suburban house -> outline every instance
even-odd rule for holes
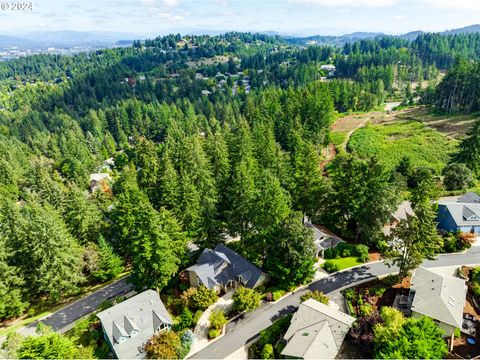
[[[397,226],[399,222],[403,220],[407,220],[409,216],[415,216],[415,214],[413,210],[409,201],[403,201],[398,207],[395,212],[391,214],[391,218],[389,224],[384,225],[383,230],[383,232],[385,236],[389,236],[391,234],[391,230],[396,226]]]
[[[240,285],[250,288],[254,288],[266,282],[270,277],[234,251],[220,243],[214,250],[208,249],[204,250],[198,259],[196,264],[186,269],[190,285],[196,287],[202,285],[210,289],[214,289],[218,292],[223,290],[228,291],[236,288]]]
[[[144,346],[153,335],[159,332],[170,330],[173,322],[161,300],[157,292],[153,290],[147,290],[99,313],[97,315],[101,322],[105,339],[115,356],[119,359],[138,359],[145,358]]]
[[[327,305],[321,303],[313,299],[309,299],[302,303],[296,313],[293,315],[290,326],[284,336],[286,345],[281,354],[287,358],[308,359],[334,359],[342,346],[344,339],[355,320],[356,319]]]
[[[412,299],[411,311],[412,317],[416,317],[427,316],[433,319],[436,324],[445,332],[445,336],[453,336],[456,328],[462,329],[463,317],[463,311],[466,299],[467,287],[464,280],[448,275],[439,274],[422,267],[416,269],[412,275],[410,283],[410,292],[409,299]]]
[[[327,230],[323,231],[313,224],[307,220],[308,221],[304,221],[305,227],[312,229],[313,233],[313,237],[316,250],[316,257],[324,257],[324,251],[327,249],[336,247],[339,243],[344,241],[337,236],[333,234],[329,233],[327,235]]]
[[[471,233],[480,234],[480,196],[471,192],[458,197],[451,197],[443,198],[438,201],[438,207],[437,220],[439,229],[449,232],[453,232],[460,231],[466,233]]]

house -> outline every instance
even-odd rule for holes
[[[280,354],[287,358],[308,359],[334,359],[343,344],[344,339],[355,320],[356,319],[327,305],[321,303],[313,299],[309,299],[302,303],[296,313],[293,315],[290,326],[284,336],[286,345]]]
[[[214,250],[209,249],[205,249],[200,256],[196,264],[186,269],[190,285],[196,287],[202,285],[210,289],[213,289],[219,292],[223,290],[228,291],[234,289],[240,285],[250,288],[254,288],[266,282],[270,277],[231,249],[219,243]]]
[[[328,234],[317,227],[307,220],[308,221],[304,221],[305,227],[309,228],[313,230],[313,238],[316,250],[316,257],[324,257],[324,251],[327,249],[336,247],[340,242],[344,242],[343,240],[333,234]]]
[[[100,319],[105,339],[115,356],[119,359],[136,359],[145,358],[144,346],[152,336],[159,332],[170,330],[173,322],[161,300],[157,292],[153,290],[147,290],[97,314],[97,317]]]
[[[438,207],[437,220],[439,229],[449,232],[453,232],[460,231],[466,233],[471,233],[480,234],[480,196],[471,192],[458,197],[451,197],[440,199],[438,202]]]
[[[399,222],[403,220],[407,220],[409,218],[407,217],[415,216],[415,214],[413,210],[409,201],[403,201],[398,207],[395,212],[391,214],[391,218],[389,224],[384,225],[383,230],[383,232],[385,236],[389,236],[393,228],[398,225]]]
[[[444,330],[445,336],[453,336],[456,328],[462,329],[463,313],[467,290],[465,280],[451,276],[438,274],[425,268],[421,267],[415,270],[411,278],[410,285],[410,292],[409,299],[413,298],[411,307],[412,317],[416,317],[427,316],[433,319],[442,330]]]
[[[91,191],[94,191],[101,188],[104,184],[111,181],[111,176],[107,173],[94,173],[90,174],[90,187]]]

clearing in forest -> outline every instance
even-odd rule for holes
[[[402,157],[407,156],[415,167],[421,166],[433,168],[438,174],[448,162],[452,153],[456,150],[457,141],[427,126],[420,121],[404,120],[398,120],[393,123],[378,123],[374,124],[370,123],[359,129],[353,133],[347,145],[348,151],[355,152],[361,156],[370,157],[374,156],[389,169],[396,167]]]

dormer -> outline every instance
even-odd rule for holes
[[[464,206],[462,215],[465,221],[478,221],[479,219],[479,217],[476,213],[466,206]]]
[[[171,325],[169,321],[164,317],[154,310],[152,312],[153,320],[153,324],[154,332],[156,332],[170,329]]]
[[[113,338],[116,343],[120,344],[127,340],[127,339],[129,336],[126,330],[120,325],[114,321],[113,324]]]
[[[132,321],[134,320],[126,316],[124,316],[124,328],[126,331],[129,337],[134,337],[139,334],[139,329],[137,325]]]

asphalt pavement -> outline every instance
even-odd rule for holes
[[[133,286],[127,281],[129,276],[127,276],[85,297],[78,300],[56,312],[45,318],[35,322],[26,327],[22,328],[18,332],[23,335],[31,335],[35,333],[38,322],[40,322],[51,327],[55,332],[62,332],[63,329],[77,320],[95,311],[105,301],[127,293],[133,289]]]

